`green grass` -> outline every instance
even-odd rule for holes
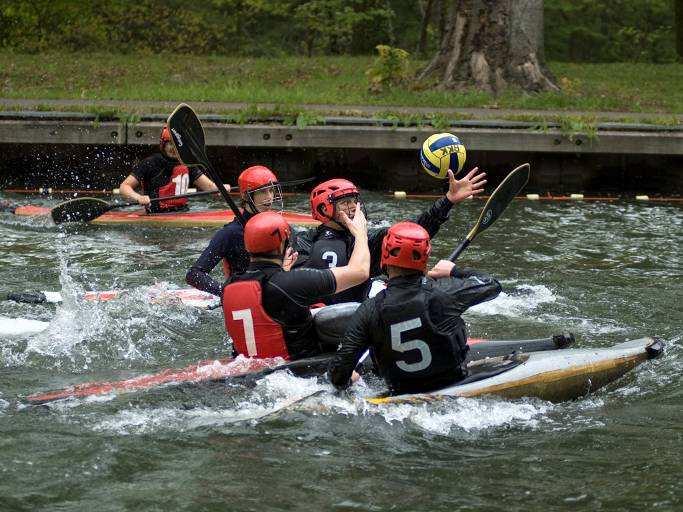
[[[564,88],[560,93],[531,94],[516,90],[509,90],[497,98],[478,91],[442,91],[409,84],[377,94],[368,93],[365,72],[373,57],[336,57],[257,59],[212,56],[204,57],[182,55],[54,54],[29,55],[0,52],[0,97],[36,99],[146,100],[244,102],[248,104],[273,103],[280,105],[296,119],[300,116],[299,107],[309,104],[438,107],[491,107],[521,109],[644,112],[653,114],[653,121],[663,116],[670,124],[673,114],[683,114],[683,64],[581,64],[551,63],[550,67]],[[413,69],[418,69],[425,62],[412,62]],[[407,114],[395,114],[403,121]]]

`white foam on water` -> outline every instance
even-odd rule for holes
[[[547,287],[543,285],[534,285],[522,284],[516,286],[514,290],[509,292],[503,292],[495,299],[475,306],[469,309],[468,313],[484,316],[489,315],[501,315],[511,317],[522,317],[542,304],[555,303],[559,298]]]
[[[5,415],[4,410],[8,408],[9,406],[9,402],[1,398],[2,396],[2,392],[0,392],[0,416]]]
[[[601,320],[584,318],[566,315],[561,316],[550,314],[545,314],[540,317],[540,320],[544,320],[551,324],[562,324],[568,330],[575,333],[585,333],[594,336],[605,334],[624,333],[628,331],[628,328],[621,326],[610,320],[606,319]]]
[[[544,417],[553,409],[552,404],[544,402],[514,402],[501,400],[483,399],[458,398],[441,405],[432,404],[414,405],[380,406],[380,413],[388,423],[409,421],[426,431],[437,434],[447,435],[454,429],[459,429],[467,432],[484,430],[504,426],[512,425],[536,428]]]
[[[191,409],[171,407],[164,407],[151,409],[135,408],[123,410],[93,426],[93,430],[111,432],[122,435],[139,434],[162,431],[187,431],[205,427],[219,428],[235,423],[251,422],[255,423],[280,411],[297,406],[312,395],[329,387],[318,384],[316,378],[298,378],[287,372],[277,372],[260,379],[247,397],[230,407],[209,407],[203,406]],[[225,391],[227,395],[232,390],[226,386]]]

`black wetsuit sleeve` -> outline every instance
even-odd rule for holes
[[[433,203],[431,207],[417,218],[415,222],[427,230],[432,239],[437,233],[442,224],[448,220],[453,204],[444,196]]]
[[[439,279],[435,282],[435,287],[448,296],[451,300],[451,305],[456,308],[458,313],[462,313],[470,307],[493,299],[498,296],[502,289],[500,283],[495,279],[486,273],[476,271],[470,268],[461,269],[454,267],[451,272],[451,277]]]
[[[189,178],[191,183],[193,183],[205,173],[202,171],[197,167],[190,167],[189,170]]]
[[[339,389],[346,389],[350,384],[350,379],[356,366],[363,354],[371,346],[370,327],[372,324],[371,316],[374,310],[374,300],[370,299],[361,305],[356,311],[347,330],[346,330],[336,354],[330,363],[328,373],[331,381],[334,386]]]
[[[305,268],[301,269],[294,269],[289,272],[280,272],[269,281],[269,285],[277,288],[292,301],[299,306],[309,306],[318,302],[323,298],[334,294],[336,290],[336,280],[331,270],[325,269],[316,269]]]
[[[222,285],[211,277],[209,274],[227,253],[229,249],[225,246],[229,244],[231,238],[226,232],[227,226],[217,232],[196,261],[188,271],[186,275],[186,282],[190,285],[198,289],[220,297],[222,294]]]

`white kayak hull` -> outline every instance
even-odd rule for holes
[[[511,368],[492,376],[471,382],[465,381],[440,390],[424,393],[368,398],[369,403],[378,404],[431,402],[451,397],[476,397],[486,395],[494,395],[512,399],[527,397],[534,397],[556,402],[578,398],[596,390],[616,380],[646,360],[659,356],[663,350],[663,343],[655,338],[641,338],[605,348],[585,349],[570,349],[523,354],[509,361]],[[480,365],[472,365],[472,369],[477,369]],[[506,362],[498,361],[504,367]]]

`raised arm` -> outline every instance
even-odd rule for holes
[[[334,275],[337,284],[336,289],[336,293],[340,292],[362,283],[368,279],[370,274],[370,253],[368,247],[367,226],[367,222],[359,203],[357,203],[353,221],[343,212],[341,212],[342,221],[349,231],[355,238],[354,248],[348,264],[342,267],[335,267],[330,269]]]
[[[427,230],[431,238],[437,234],[440,227],[447,219],[453,205],[466,199],[480,194],[484,190],[484,186],[487,182],[486,177],[486,173],[480,172],[476,167],[460,180],[456,180],[452,171],[448,170],[449,189],[445,196],[434,202],[430,208],[416,219],[416,222]]]

